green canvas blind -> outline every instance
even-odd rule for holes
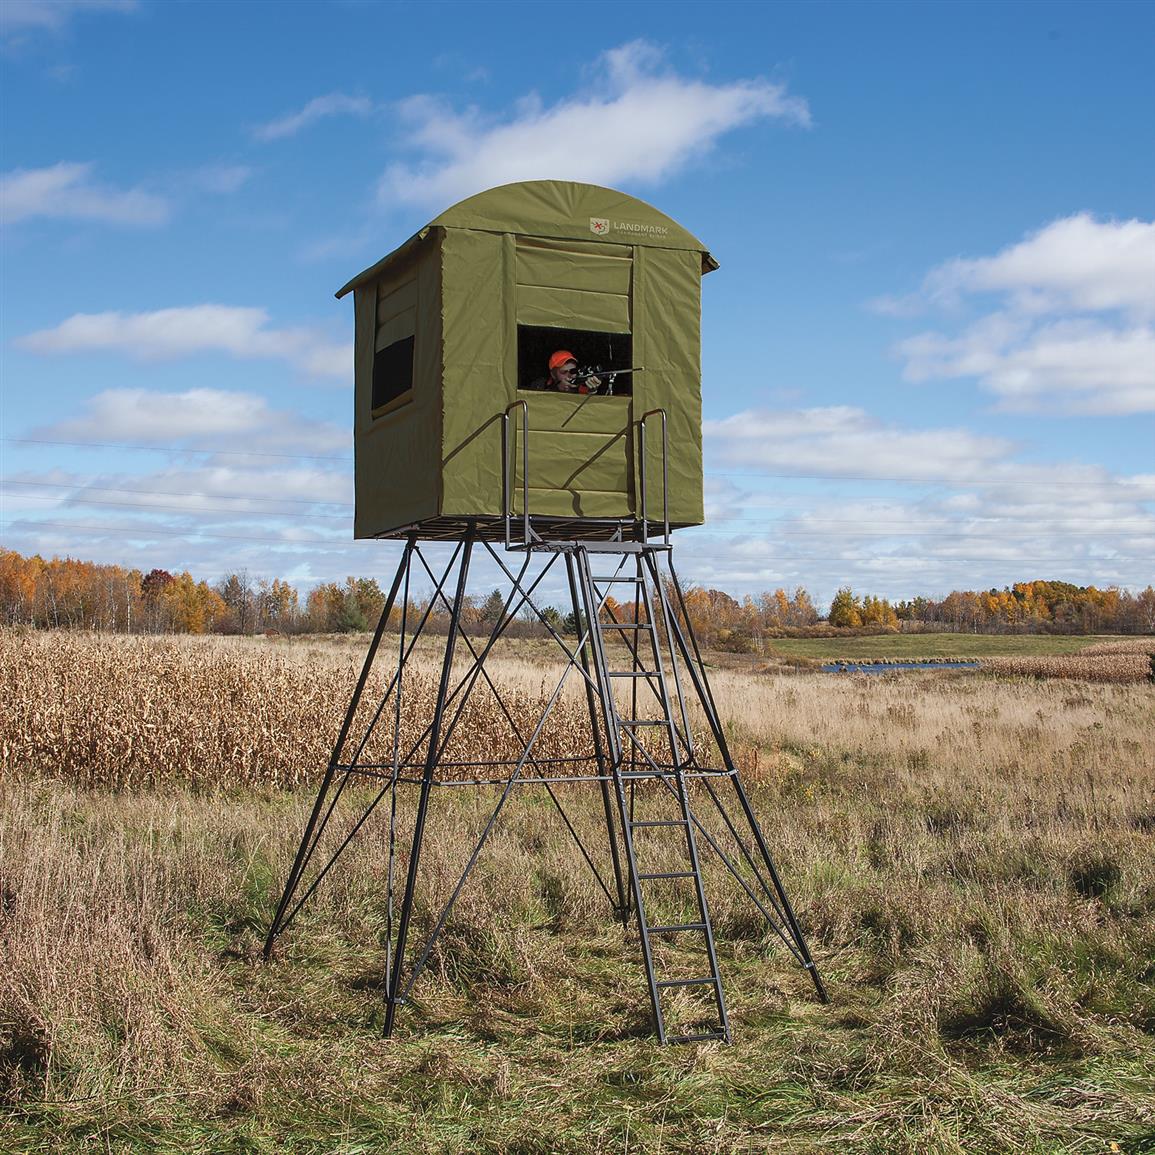
[[[517,323],[523,325],[566,328],[573,317],[580,317],[585,328],[610,332],[628,332],[630,327],[630,292],[632,272],[632,249],[624,246],[605,246],[517,237],[516,244]],[[612,253],[598,249],[617,249]]]
[[[502,531],[502,416],[518,400],[528,406],[530,514],[558,521],[561,531],[575,538],[605,536],[613,525],[641,516],[638,422],[647,411],[662,408],[670,421],[669,514],[674,526],[702,522],[700,355],[700,280],[716,263],[698,239],[655,208],[613,190],[569,182],[534,181],[494,188],[448,209],[396,250],[349,282],[338,294],[355,293],[355,432],[356,536],[395,536],[415,529],[429,536],[454,536],[471,524],[494,537]],[[644,366],[644,373],[617,379],[615,395],[579,395],[527,389],[547,373],[546,359],[556,349],[569,349],[581,363],[616,368]],[[655,420],[647,454],[649,517],[662,517],[660,434]],[[523,511],[520,406],[511,417],[513,512]]]

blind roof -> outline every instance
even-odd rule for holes
[[[363,283],[378,278],[390,265],[417,250],[432,228],[467,229],[510,234],[696,251],[701,254],[703,275],[719,265],[700,241],[671,218],[645,202],[618,191],[587,184],[564,181],[528,181],[499,186],[463,200],[433,219],[428,225],[387,256],[352,279],[335,294],[339,298]]]

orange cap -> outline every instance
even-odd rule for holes
[[[576,357],[570,352],[563,350],[558,350],[551,355],[548,362],[548,366],[550,370],[560,367],[570,360],[576,362]]]

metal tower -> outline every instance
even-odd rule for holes
[[[702,862],[712,856],[744,891],[767,925],[808,972],[823,1003],[827,995],[730,752],[672,560],[666,499],[661,521],[650,521],[645,508],[645,425],[650,416],[662,418],[663,495],[667,490],[664,412],[654,410],[639,422],[642,508],[637,522],[583,523],[581,538],[559,536],[567,526],[530,517],[528,488],[521,495],[521,514],[512,514],[509,422],[520,401],[506,410],[504,434],[504,518],[472,521],[455,534],[448,564],[434,568],[420,526],[411,530],[264,947],[265,956],[383,802],[388,813],[385,942],[386,1037],[449,924],[455,906],[510,797],[521,787],[541,787],[552,801],[617,918],[637,928],[656,1032],[662,1043],[731,1039]],[[443,788],[496,791],[496,800],[436,914],[422,888],[422,863],[433,796]],[[531,615],[541,622],[564,658],[564,669],[534,725],[528,726],[486,669],[513,622]],[[484,639],[469,635],[462,619],[472,564],[477,556],[487,556],[505,578],[508,592]],[[576,701],[588,719],[590,746],[581,754],[550,754],[542,748],[552,716]],[[429,678],[431,624],[438,609],[448,613],[448,633],[437,637],[437,693],[416,720],[409,695],[420,660]],[[600,793],[605,842],[584,837],[561,801],[565,791],[592,787]],[[549,575],[566,581],[577,638],[569,641],[534,596]],[[478,760],[467,732],[479,703],[509,734],[505,746]],[[382,690],[366,694],[395,610],[398,646]],[[412,613],[410,583],[425,574],[435,592],[423,614]],[[417,794],[411,825],[398,801],[403,790]],[[355,800],[339,831],[333,829],[342,797]]]

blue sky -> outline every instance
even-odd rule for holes
[[[351,540],[351,307],[332,292],[459,198],[511,179],[564,178],[614,186],[653,203],[704,240],[723,266],[703,282],[703,379],[708,525],[678,535],[681,576],[740,594],[803,584],[821,604],[841,585],[893,598],[1047,578],[1139,589],[1155,578],[1155,4],[407,4],[6,0],[0,7],[2,362],[0,540],[11,549],[192,572],[211,581],[236,568],[301,584],[390,571],[394,546]]]

